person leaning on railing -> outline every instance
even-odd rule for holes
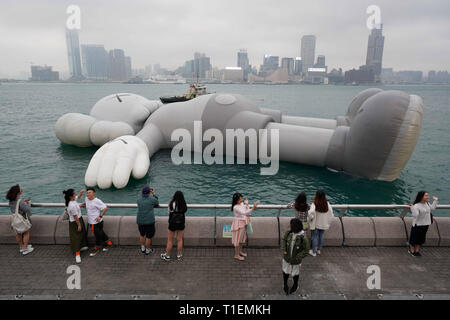
[[[18,184],[11,187],[8,191],[6,195],[6,199],[9,200],[9,205],[11,213],[15,214],[17,212],[22,216],[24,220],[27,220],[28,225],[27,230],[23,231],[17,230],[12,227],[16,233],[16,239],[20,247],[19,251],[24,255],[26,255],[34,251],[34,249],[31,244],[29,244],[31,225],[31,218],[30,218],[32,214],[30,208],[30,199],[21,200],[20,197],[23,191],[21,187]]]
[[[149,186],[144,186],[140,195],[137,201],[137,205],[138,207],[136,221],[138,225],[138,229],[140,234],[140,244],[142,253],[148,255],[154,252],[154,249],[151,248],[151,243],[152,239],[155,234],[155,223],[154,208],[159,205],[158,197],[156,196],[154,188],[150,188]]]
[[[86,227],[84,223],[80,206],[77,200],[83,196],[84,190],[83,188],[78,195],[78,197],[74,189],[69,189],[63,191],[65,202],[66,209],[69,219],[69,234],[71,249],[75,255],[76,263],[81,263],[81,259],[80,252],[88,250],[87,233]]]
[[[303,229],[305,232],[309,229],[308,218],[308,212],[310,208],[310,206],[307,202],[307,198],[305,192],[300,192],[302,193],[299,193],[295,200],[295,201],[290,202],[287,206],[287,208],[292,209],[292,207],[295,211],[295,217],[301,221],[303,225]]]
[[[430,206],[429,202],[430,198],[428,192],[424,191],[419,191],[413,204],[407,204],[411,207],[411,211],[413,218],[412,225],[410,234],[409,245],[410,246],[408,252],[412,255],[417,257],[421,257],[420,248],[425,242],[426,238],[426,234],[430,225],[433,223],[433,219],[431,211],[436,209],[438,202],[438,198],[433,195],[433,202]]]
[[[317,190],[314,200],[308,213],[309,225],[312,232],[312,248],[309,252],[310,255],[314,257],[318,254],[320,255],[323,244],[323,238],[325,231],[329,229],[333,216],[333,210],[326,197],[325,192],[321,190]]]
[[[232,243],[235,248],[235,254],[234,258],[240,261],[244,261],[247,254],[243,250],[243,246],[247,238],[247,227],[250,223],[250,217],[251,213],[256,209],[258,205],[258,201],[254,203],[253,207],[250,209],[248,205],[248,200],[243,201],[243,196],[239,193],[235,193],[233,196],[231,209],[234,213],[234,217],[231,228],[232,234]]]

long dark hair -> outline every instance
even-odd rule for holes
[[[239,193],[237,192],[233,194],[232,200],[231,211],[233,211],[234,206],[238,203],[239,199],[243,196]]]
[[[184,197],[183,193],[180,191],[176,191],[173,196],[169,204],[169,208],[173,209],[173,211],[176,207],[177,212],[181,212],[183,213],[187,211],[187,206]],[[172,205],[175,204],[175,207]]]
[[[314,200],[315,210],[318,212],[327,212],[328,210],[328,205],[326,196],[324,191],[322,190],[317,190],[315,196]]]
[[[290,220],[290,233],[298,233],[302,231],[303,229],[303,224],[299,219],[295,218],[294,218]]]
[[[6,199],[10,201],[15,201],[17,198],[20,191],[21,190],[19,185],[17,184],[13,186],[8,190],[8,191],[6,195]]]
[[[65,190],[62,192],[64,195],[65,203],[66,207],[67,207],[69,203],[71,198],[73,195],[75,191],[75,190],[71,188],[72,189]]]
[[[418,192],[416,197],[413,203],[413,205],[417,203],[421,202],[427,192],[428,191],[422,190]]]
[[[309,210],[309,206],[307,203],[307,198],[305,193],[304,192],[300,192],[295,200],[294,208],[295,206],[296,211],[301,212],[305,212]]]

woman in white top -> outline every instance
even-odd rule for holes
[[[309,252],[310,255],[314,257],[318,254],[320,255],[323,242],[323,236],[325,231],[329,229],[331,223],[334,216],[332,207],[328,202],[324,191],[320,190],[317,190],[314,200],[308,212],[308,220],[310,229],[312,232],[312,248]]]
[[[231,228],[232,234],[232,243],[235,248],[235,254],[234,258],[240,261],[243,261],[247,255],[242,249],[245,242],[247,238],[247,232],[246,230],[247,226],[250,222],[250,216],[251,212],[255,210],[259,202],[255,202],[252,208],[249,208],[248,204],[248,200],[243,201],[243,196],[239,193],[235,193],[233,196],[231,209],[234,213],[234,217]]]
[[[424,191],[419,191],[413,204],[410,203],[411,211],[413,218],[409,241],[410,247],[408,251],[411,255],[416,256],[421,256],[419,251],[421,246],[425,243],[426,235],[428,229],[432,222],[432,217],[431,210],[436,209],[438,202],[438,198],[433,196],[433,202],[430,206],[429,202],[430,198],[428,192]]]
[[[76,261],[77,263],[81,263],[80,251],[84,251],[88,249],[86,228],[83,219],[80,207],[76,200],[81,197],[85,190],[81,190],[77,197],[77,195],[74,189],[68,189],[63,192],[65,200],[66,209],[69,217],[69,232],[71,248],[75,255]]]

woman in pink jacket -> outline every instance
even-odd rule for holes
[[[250,216],[251,212],[255,210],[259,202],[255,202],[252,208],[249,208],[248,204],[248,200],[243,201],[243,196],[239,193],[235,193],[233,196],[231,209],[234,213],[234,217],[231,228],[232,234],[232,242],[235,248],[235,254],[234,258],[240,261],[243,261],[247,255],[242,249],[243,245],[247,238],[247,232],[246,230],[247,226],[250,222]]]

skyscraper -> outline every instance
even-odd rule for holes
[[[125,56],[125,71],[126,79],[130,79],[132,76],[132,70],[131,57],[127,56]]]
[[[290,58],[284,57],[281,61],[281,68],[283,69],[287,69],[288,73],[288,75],[293,75],[294,73],[294,58]]]
[[[373,28],[370,35],[369,34],[366,62],[366,66],[373,71],[376,77],[380,76],[382,68],[382,60],[384,45],[384,37],[382,34],[382,23],[379,29]]]
[[[250,68],[248,56],[247,51],[246,49],[241,49],[237,54],[237,67],[240,67],[243,71],[243,77],[244,81],[247,81],[248,79],[248,73],[250,72]]]
[[[302,72],[306,73],[308,70],[308,68],[314,67],[315,53],[316,37],[313,35],[306,35],[302,37],[301,42],[301,50],[302,68]]]
[[[83,73],[88,79],[99,80],[106,80],[108,76],[108,55],[103,45],[81,45],[81,53],[82,59]]]
[[[279,57],[277,56],[273,56],[269,54],[265,54],[264,57],[263,64],[260,69],[260,76],[264,77],[268,76],[279,68]]]
[[[109,50],[109,54],[108,75],[109,79],[115,81],[123,81],[127,79],[127,77],[125,57],[124,51],[120,49]]]
[[[69,67],[69,71],[71,79],[75,80],[79,80],[83,78],[82,71],[79,42],[78,31],[76,28],[71,30],[66,28],[66,40],[68,56]]]

